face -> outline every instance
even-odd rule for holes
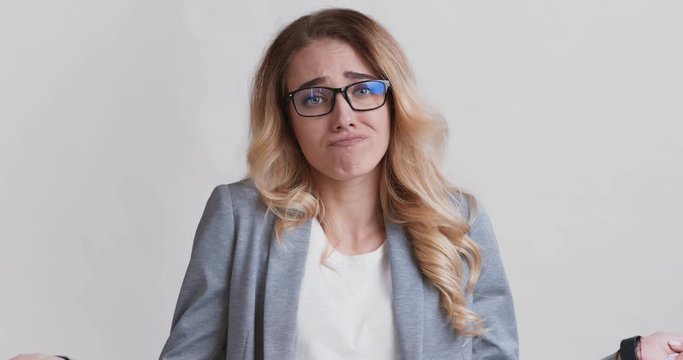
[[[292,102],[288,100],[288,113],[298,143],[306,159],[312,168],[315,178],[327,180],[346,181],[377,175],[379,170],[378,166],[388,147],[390,134],[390,114],[388,101],[382,107],[368,111],[354,111],[341,93],[337,92],[333,110],[328,114],[316,117],[305,117],[298,115]],[[313,86],[321,86],[337,88],[361,81],[379,79],[359,54],[350,46],[344,42],[330,39],[317,40],[295,53],[290,62],[285,78],[288,92]]]

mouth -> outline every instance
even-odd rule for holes
[[[366,136],[356,135],[355,136],[351,136],[330,142],[329,146],[342,147],[348,147],[356,144],[366,139]]]

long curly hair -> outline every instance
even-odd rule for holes
[[[286,90],[284,80],[289,61],[296,52],[318,39],[334,39],[344,41],[356,50],[380,77],[391,81],[391,129],[389,145],[380,165],[380,202],[383,215],[390,221],[403,225],[409,236],[413,251],[423,275],[439,294],[441,305],[455,331],[462,335],[477,335],[483,333],[482,322],[476,313],[467,307],[467,294],[472,292],[481,272],[482,255],[476,243],[468,237],[470,219],[461,219],[459,208],[463,205],[456,199],[466,199],[474,210],[474,198],[448,183],[438,167],[447,136],[447,123],[441,115],[427,107],[419,97],[413,73],[399,45],[386,29],[366,15],[350,9],[325,9],[299,18],[281,30],[267,49],[259,65],[253,81],[250,108],[250,143],[248,151],[248,175],[271,212],[276,215],[276,235],[316,217],[324,224],[324,207],[314,188],[309,166],[298,145],[288,120]],[[470,275],[465,279],[465,265]]]

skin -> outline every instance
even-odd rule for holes
[[[683,335],[679,334],[662,332],[658,332],[646,337],[642,337],[639,348],[637,350],[642,360],[683,360]],[[622,359],[618,355],[617,360]]]
[[[340,93],[337,96],[332,112],[326,115],[312,118],[299,116],[291,102],[287,111],[298,143],[312,170],[314,183],[325,206],[326,215],[337,225],[339,231],[332,233],[326,229],[326,234],[339,252],[349,255],[365,253],[377,249],[385,239],[384,223],[380,211],[378,190],[380,177],[379,165],[388,148],[390,133],[390,113],[388,105],[369,111],[354,111]],[[331,39],[317,40],[295,53],[290,62],[285,78],[288,92],[295,90],[314,79],[319,79],[315,85],[331,87],[342,87],[362,80],[379,78],[357,52],[346,43]],[[338,139],[359,138],[339,143]]]

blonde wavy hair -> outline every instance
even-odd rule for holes
[[[466,295],[472,293],[481,271],[482,256],[476,243],[467,236],[470,229],[468,220],[461,219],[458,208],[462,206],[454,195],[460,191],[448,183],[436,164],[441,158],[447,135],[447,124],[441,115],[430,110],[419,97],[413,73],[398,43],[380,24],[362,13],[347,9],[326,9],[299,18],[281,30],[267,49],[255,74],[251,95],[250,143],[248,153],[248,174],[270,211],[276,215],[276,234],[280,235],[284,230],[295,227],[314,217],[324,223],[324,207],[314,188],[308,164],[296,141],[288,120],[286,90],[284,79],[292,55],[317,39],[334,39],[344,41],[355,49],[379,76],[391,82],[391,131],[388,149],[381,163],[380,203],[383,214],[388,220],[403,225],[409,236],[413,250],[422,274],[439,293],[441,305],[448,317],[452,328],[460,334],[473,336],[483,333],[482,322],[476,313],[467,307]],[[474,199],[465,193],[463,198],[468,200],[472,209],[476,208]],[[465,266],[469,267],[469,275],[465,285]]]

